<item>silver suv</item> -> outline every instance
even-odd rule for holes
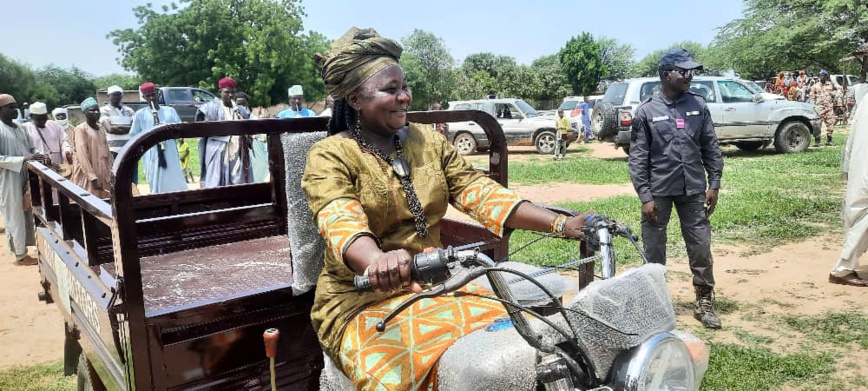
[[[812,104],[785,100],[783,97],[765,92],[753,82],[735,78],[703,76],[694,76],[690,90],[704,97],[708,105],[714,124],[716,134],[721,145],[732,144],[745,151],[752,151],[774,144],[776,151],[784,153],[805,151],[810,144],[811,136],[819,137],[821,121],[818,111]],[[636,78],[613,84],[609,86],[603,99],[596,103],[591,120],[591,130],[600,141],[609,141],[629,152],[630,128],[637,107],[660,89],[660,80],[656,78]]]
[[[522,99],[510,98],[501,99],[487,99],[449,102],[449,110],[480,110],[488,113],[497,119],[503,130],[507,145],[534,145],[540,154],[553,154],[557,138],[555,130],[555,115],[542,115]],[[449,123],[449,131],[454,147],[463,155],[471,154],[478,150],[485,150],[490,146],[486,135],[479,125],[471,121]],[[578,133],[573,129],[568,138],[568,143],[575,141],[578,137]]]

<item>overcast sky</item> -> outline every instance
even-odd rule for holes
[[[597,36],[609,36],[633,45],[637,51],[636,60],[653,51],[684,40],[691,40],[706,44],[711,42],[720,26],[741,16],[742,0],[675,0],[657,1],[637,0],[603,1],[576,0],[524,1],[444,0],[424,2],[409,0],[350,1],[338,0],[302,0],[307,17],[303,21],[305,29],[319,32],[331,39],[339,38],[350,26],[375,28],[382,35],[395,39],[405,37],[418,28],[432,33],[441,38],[459,63],[469,54],[483,52],[512,56],[521,64],[529,64],[538,57],[555,53],[572,37],[586,30]],[[85,2],[58,0],[10,1],[3,4],[5,40],[0,45],[0,53],[37,67],[53,64],[66,68],[74,65],[96,76],[125,71],[117,62],[117,48],[105,37],[109,31],[138,26],[131,9],[148,1],[89,0]],[[165,0],[150,0],[156,6],[169,3]]]

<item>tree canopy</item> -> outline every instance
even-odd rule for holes
[[[607,71],[603,74],[602,78],[606,80],[613,80],[626,78],[630,71],[633,64],[633,59],[635,55],[635,48],[629,44],[623,44],[614,38],[603,36],[596,39],[600,49],[600,55],[602,62]]]
[[[868,3],[850,0],[745,0],[745,9],[743,17],[735,20],[722,27],[713,44],[717,49],[721,62],[752,78],[767,78],[782,70],[806,69],[814,74],[822,68],[839,73],[845,64],[842,59],[859,47],[860,43],[868,41]],[[865,79],[866,64],[864,60],[859,62],[862,78]]]
[[[413,109],[425,109],[435,102],[442,102],[449,97],[451,88],[454,84],[454,60],[442,40],[433,34],[416,28],[408,37],[401,40],[404,50],[401,61],[402,65],[405,69],[405,73],[409,72],[411,77],[406,77],[414,94]]]
[[[600,54],[600,47],[593,37],[590,33],[584,32],[580,36],[574,37],[568,41],[558,54],[560,62],[566,74],[567,79],[575,94],[588,94],[595,90],[601,78],[607,71]]]
[[[19,103],[40,101],[45,103],[51,108],[62,106],[66,104],[76,104],[88,97],[96,95],[92,76],[80,69],[74,66],[69,71],[53,65],[49,65],[41,69],[35,70],[28,65],[18,62],[0,54],[0,91],[13,95]]]
[[[324,98],[324,87],[313,62],[313,52],[324,50],[327,40],[319,33],[301,34],[303,11],[297,0],[180,0],[180,7],[173,3],[158,12],[150,4],[133,8],[140,27],[112,31],[107,35],[118,46],[121,66],[161,85],[189,85],[214,90],[219,79],[228,76],[236,80],[240,89],[249,93],[252,105],[266,105],[287,100],[287,87],[296,84],[303,85],[307,100]]]

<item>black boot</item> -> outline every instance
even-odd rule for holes
[[[694,317],[702,323],[706,328],[715,329],[719,329],[722,327],[721,322],[714,311],[713,305],[714,301],[713,294],[713,288],[706,286],[694,286],[696,295],[696,301],[694,311]]]
[[[832,136],[831,135],[827,135],[827,140],[825,145],[828,146],[833,146],[834,144],[832,140]]]
[[[820,142],[821,140],[819,135],[815,137],[814,144],[813,146],[816,148],[816,147],[820,147]]]

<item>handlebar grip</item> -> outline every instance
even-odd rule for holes
[[[431,285],[438,284],[448,279],[451,275],[448,265],[450,255],[453,250],[433,249],[426,249],[426,251],[413,256],[410,266],[412,279],[422,284]],[[374,291],[367,275],[356,275],[354,278],[354,286],[358,294]]]
[[[355,275],[354,278],[354,285],[357,292],[358,293],[374,292],[370,283],[370,281],[367,275]]]

